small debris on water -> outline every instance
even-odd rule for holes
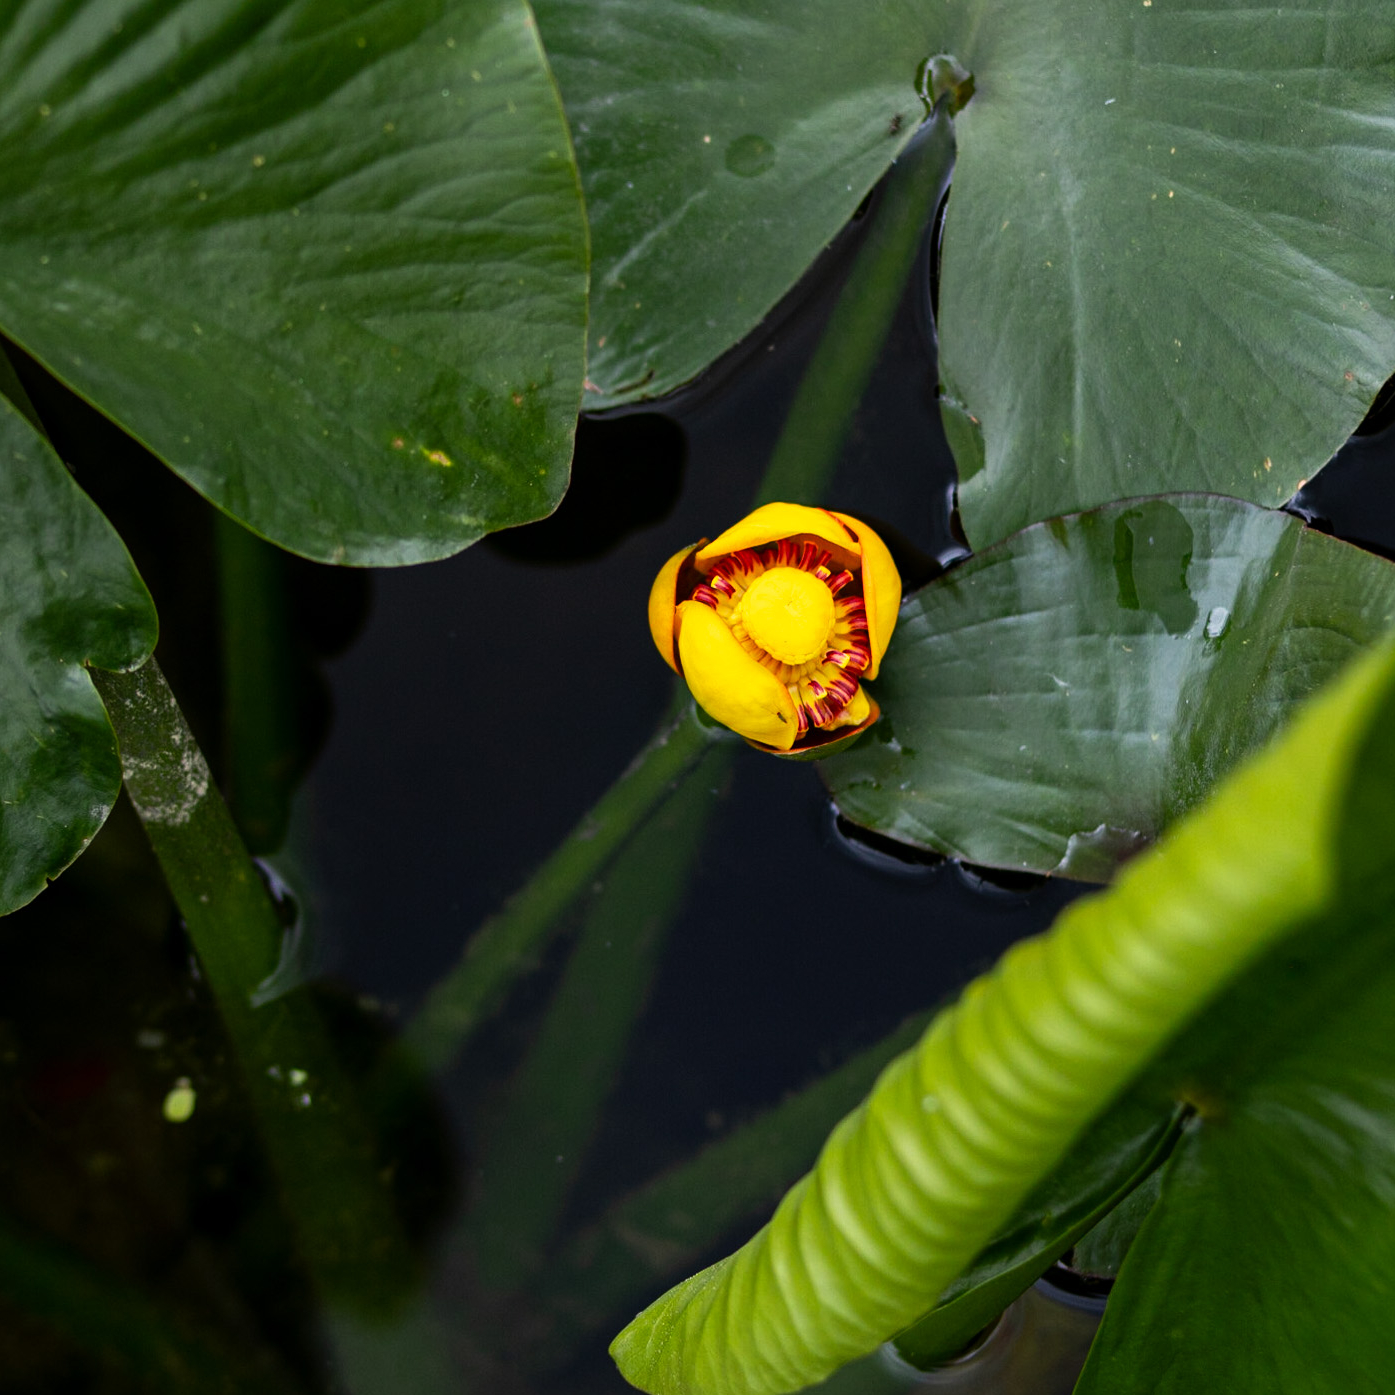
[[[163,1116],[169,1123],[184,1123],[193,1115],[196,1103],[196,1093],[187,1077],[181,1077],[175,1083],[164,1099],[162,1107]]]

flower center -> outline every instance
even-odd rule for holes
[[[752,640],[774,658],[786,664],[801,665],[823,654],[832,634],[835,621],[834,598],[826,582],[796,567],[778,566],[762,573],[751,582],[740,602],[739,616]]]

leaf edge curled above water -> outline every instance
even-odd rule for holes
[[[8,401],[0,396],[0,513],[6,519],[0,545],[0,668],[6,687],[0,718],[0,915],[29,903],[80,854],[108,816],[122,785],[117,739],[85,666],[124,671],[141,665],[154,649],[159,624],[149,595],[116,531],[76,484],[51,448]]]

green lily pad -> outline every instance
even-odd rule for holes
[[[583,373],[587,237],[567,131],[530,13],[522,0],[395,0],[334,6],[217,0],[172,9],[125,0],[40,0],[9,23],[0,52],[0,328],[164,459],[198,490],[265,537],[318,560],[392,565],[450,555],[492,529],[546,515],[564,492]]]
[[[606,406],[668,391],[689,379],[754,328],[844,224],[926,114],[917,86],[918,66],[933,53],[938,12],[927,5],[851,7],[836,0],[809,0],[795,9],[758,0],[715,6],[683,0],[539,0],[535,9],[572,125],[592,229],[594,265],[587,406]]]
[[[154,647],[158,622],[149,596],[117,534],[76,484],[48,445],[4,398],[0,397],[0,646],[0,876],[0,915],[25,904],[77,857],[104,822],[120,790],[122,774],[115,735],[84,665],[120,670],[141,664]]]
[[[1198,488],[1277,505],[1320,468],[1355,427],[1395,364],[1395,305],[1389,271],[1395,246],[1389,191],[1395,178],[1395,132],[1388,121],[1395,70],[1395,11],[1381,0],[1309,0],[1272,10],[1226,4],[1198,9],[1156,0],[1101,5],[1091,0],[977,0],[944,41],[976,76],[977,93],[958,119],[959,162],[944,235],[940,309],[942,365],[953,394],[982,422],[986,464],[961,490],[961,508],[969,542],[980,548],[1036,521],[1122,497]]]
[[[1033,526],[964,563],[907,600],[874,690],[884,716],[865,741],[819,766],[840,809],[849,818],[899,840],[976,863],[1102,881],[1192,805],[1242,756],[1263,744],[1298,702],[1395,622],[1395,566],[1306,527],[1293,516],[1214,496],[1176,495],[1126,502]]]
[[[981,548],[1034,521],[1121,498],[1172,490],[1210,490],[1273,506],[1319,469],[1356,425],[1395,363],[1395,302],[1388,279],[1395,243],[1388,192],[1395,181],[1395,137],[1387,119],[1395,62],[1395,16],[1383,0],[1308,0],[1285,8],[1178,8],[1162,0],[1102,6],[1089,0],[974,0],[954,5],[857,6],[814,0],[793,11],[759,0],[713,6],[685,0],[539,0],[538,15],[571,118],[592,223],[595,257],[589,403],[603,406],[675,388],[751,330],[845,221],[923,114],[915,84],[921,60],[948,51],[973,75],[973,95],[956,120],[960,156],[945,232],[940,304],[942,372],[956,405],[952,434],[964,477],[961,506],[970,542]]]

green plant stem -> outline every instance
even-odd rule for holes
[[[519,1285],[541,1262],[622,1061],[634,1022],[642,1009],[667,931],[688,887],[714,806],[730,767],[730,745],[709,752],[612,862],[592,903],[546,1017],[510,1087],[507,1102],[483,1140],[480,1191],[464,1234],[482,1281],[493,1290],[506,1291]]]
[[[369,1132],[342,1077],[321,1021],[305,994],[287,994],[254,1009],[252,993],[277,966],[283,934],[275,907],[243,843],[163,675],[153,659],[131,674],[92,672],[119,739],[126,787],[155,851],[234,1046],[304,1260],[324,1296],[372,1316],[393,1312],[415,1284],[415,1270],[375,1160]]]
[[[469,1034],[497,1003],[519,973],[534,965],[559,916],[599,874],[603,867],[716,740],[731,738],[729,733],[701,721],[687,692],[680,691],[669,719],[621,777],[606,792],[518,893],[471,938],[460,961],[434,988],[404,1034],[405,1042],[425,1066],[439,1071],[450,1065]]]
[[[925,234],[925,228],[947,186],[954,159],[954,134],[947,102],[941,100],[924,129],[902,155],[887,180],[876,217],[800,387],[754,501],[816,502],[825,494],[856,407],[870,379]],[[560,916],[702,753],[703,740],[689,716],[682,715],[653,739],[628,770],[517,894],[471,938],[461,960],[433,990],[407,1029],[406,1040],[430,1069],[445,1070],[518,974],[533,965]]]
[[[801,383],[756,497],[757,505],[774,501],[815,504],[825,495],[859,403],[869,383],[935,209],[948,186],[955,158],[954,129],[945,99],[888,173],[872,224]]]
[[[284,553],[221,513],[215,520],[225,702],[224,730],[227,764],[227,798],[236,822],[249,848],[256,853],[275,852],[285,837],[291,793],[300,763],[294,687],[295,675],[285,596]]]

